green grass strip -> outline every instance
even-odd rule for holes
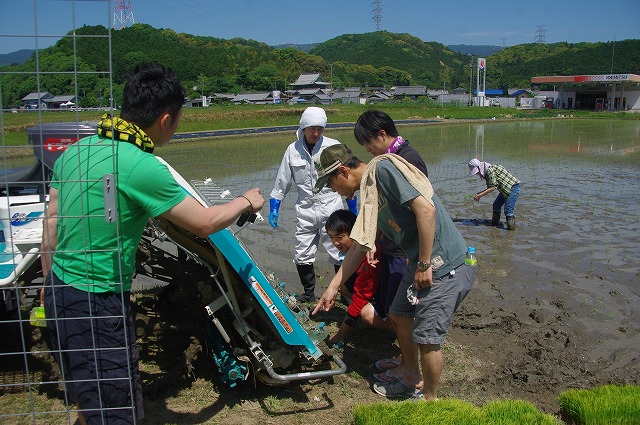
[[[356,406],[354,410],[354,425],[370,425],[401,424],[405,425],[436,423],[440,425],[519,425],[523,424],[536,425],[556,425],[562,423],[553,416],[539,412],[535,406],[529,402],[517,400],[492,401],[480,409],[465,401],[454,399],[441,399],[437,401],[429,401],[383,402]]]
[[[569,423],[574,423],[578,425],[593,425],[597,424],[622,425],[640,424],[640,386],[622,386],[609,385],[591,389],[574,389],[563,392],[558,399],[563,419]]]

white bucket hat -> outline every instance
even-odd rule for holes
[[[468,166],[470,176],[478,174],[484,179],[486,175],[486,170],[492,165],[487,162],[482,162],[476,158],[469,161]]]

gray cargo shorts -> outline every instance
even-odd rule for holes
[[[419,344],[442,344],[445,340],[453,316],[458,307],[470,291],[473,285],[476,267],[463,264],[444,276],[433,280],[433,285],[418,292],[419,303],[414,306],[407,299],[407,289],[413,282],[413,274],[408,268],[399,287],[389,312],[394,316],[415,317],[412,334],[414,341]]]

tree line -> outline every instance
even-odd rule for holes
[[[318,72],[336,89],[347,87],[384,88],[400,85],[423,85],[429,88],[469,88],[471,72],[475,72],[475,58],[451,50],[441,43],[425,42],[414,36],[383,31],[361,34],[346,34],[319,44],[307,53],[292,47],[274,48],[258,41],[236,38],[227,40],[175,32],[170,29],[157,29],[145,24],[136,24],[120,30],[110,30],[102,26],[83,26],[59,40],[55,45],[40,51],[22,65],[14,64],[0,68],[3,104],[9,107],[20,106],[20,98],[39,89],[57,95],[78,93],[84,106],[107,106],[112,99],[117,105],[128,73],[137,62],[157,61],[174,69],[188,90],[188,96],[197,97],[203,94],[254,92],[286,89],[301,73]],[[530,77],[537,75],[624,73],[640,73],[640,39],[603,43],[587,43],[523,44],[505,48],[487,57],[487,87],[509,87],[530,88]],[[36,67],[47,73],[36,73]]]

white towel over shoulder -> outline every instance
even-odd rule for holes
[[[360,196],[361,208],[355,223],[351,232],[350,237],[360,244],[363,250],[368,251],[372,249],[375,245],[375,240],[377,229],[377,219],[379,207],[377,183],[376,178],[376,166],[379,161],[388,159],[394,164],[407,180],[412,185],[434,206],[432,198],[434,192],[431,184],[428,178],[417,168],[398,155],[392,154],[385,154],[376,157],[369,162],[362,176],[360,187]]]

